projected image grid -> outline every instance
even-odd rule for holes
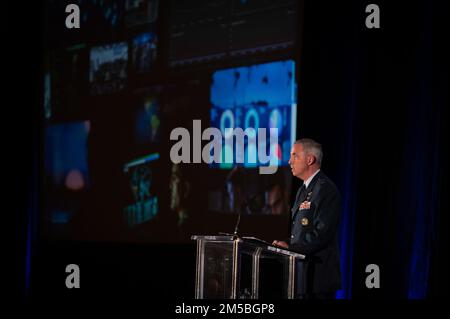
[[[220,70],[214,63],[196,73],[178,74],[170,68],[172,45],[159,33],[157,24],[159,0],[114,0],[108,1],[76,0],[82,10],[81,23],[90,26],[99,25],[91,34],[82,33],[60,43],[53,43],[46,52],[49,57],[48,65],[42,75],[44,115],[46,119],[45,185],[46,199],[45,209],[46,225],[54,238],[165,241],[175,236],[179,240],[188,240],[193,231],[203,231],[198,221],[215,215],[209,213],[243,213],[255,215],[282,215],[288,211],[291,177],[287,164],[290,148],[295,138],[296,124],[296,95],[295,62],[291,60],[254,64]],[[170,141],[168,135],[171,129],[178,126],[188,127],[194,119],[199,119],[222,132],[221,162],[203,165],[175,164],[169,160]],[[228,136],[225,128],[266,128],[266,141],[265,152],[279,167],[275,174],[264,176],[257,169],[268,164],[257,155],[259,136],[257,131],[244,139],[243,150],[227,147]],[[269,144],[270,127],[279,129],[277,143]],[[244,61],[237,60],[221,65],[235,65]],[[98,225],[104,227],[101,235],[97,234]],[[59,35],[56,31],[49,39],[57,39]],[[224,13],[217,7],[218,18]],[[180,52],[190,48],[179,46]],[[268,61],[259,57],[252,61]],[[275,55],[266,58],[278,59]]]

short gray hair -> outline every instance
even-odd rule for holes
[[[318,164],[321,165],[323,156],[322,145],[311,139],[307,138],[303,138],[303,139],[298,140],[293,144],[301,144],[303,147],[303,151],[307,154],[311,154],[315,157]]]

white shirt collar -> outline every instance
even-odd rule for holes
[[[304,181],[305,188],[307,188],[314,177],[315,175],[316,177],[317,173],[321,170],[319,169],[311,175],[306,181]]]

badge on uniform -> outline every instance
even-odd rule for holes
[[[311,202],[309,201],[306,201],[302,202],[299,208],[299,210],[308,209],[310,209]]]
[[[305,217],[301,219],[301,223],[303,226],[307,226],[309,223],[309,222],[308,218]]]

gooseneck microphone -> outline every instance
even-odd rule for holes
[[[242,210],[240,210],[238,215],[237,222],[235,227],[233,236],[236,238],[239,238],[239,226],[241,218],[242,212]],[[247,214],[251,214],[251,212],[250,205],[248,200],[246,200],[245,203],[245,209]]]
[[[241,217],[241,212],[239,212],[237,222],[234,230],[234,234],[233,234],[235,238],[238,238],[239,237],[238,233],[238,229]]]
[[[239,212],[236,224],[234,229],[234,233],[233,234],[222,232],[220,232],[218,233],[222,235],[233,236],[233,239],[239,238],[239,228],[242,212],[242,210],[239,210]],[[251,214],[251,212],[250,205],[248,200],[246,200],[245,203],[245,209],[247,214]]]

